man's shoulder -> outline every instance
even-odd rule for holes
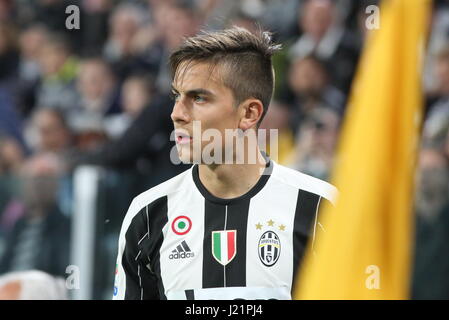
[[[301,172],[285,166],[275,163],[273,173],[273,177],[278,181],[284,184],[289,185],[295,188],[309,192],[315,194],[328,200],[334,204],[338,196],[338,191],[336,187],[329,183],[325,181]]]
[[[191,168],[190,168],[175,176],[145,191],[138,195],[133,199],[126,215],[125,220],[130,219],[144,208],[155,201],[159,199],[167,196],[185,187],[187,181],[190,177],[191,173]]]

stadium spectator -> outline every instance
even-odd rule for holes
[[[105,44],[103,54],[107,61],[112,64],[114,71],[119,77],[119,79],[124,79],[131,73],[135,71],[139,68],[137,53],[134,47],[135,42],[133,40],[144,23],[147,17],[142,9],[132,4],[121,4],[113,10],[109,23],[109,36]]]
[[[7,21],[5,22],[11,21],[14,16],[14,2],[9,0],[1,0],[0,3],[0,21]]]
[[[290,49],[290,55],[292,59],[299,57],[305,57],[313,54],[325,63],[330,73],[330,80],[332,84],[347,94],[349,90],[350,86],[358,58],[360,48],[358,46],[359,42],[352,33],[345,29],[338,12],[335,1],[327,0],[306,0],[303,6],[298,12],[298,23],[303,33]]]
[[[57,109],[39,108],[33,113],[30,124],[27,129],[27,140],[28,144],[33,150],[33,155],[49,153],[57,157],[65,164],[75,151],[75,137],[69,127],[63,113]],[[70,172],[61,172],[57,199],[58,204],[65,215],[71,215],[72,197],[71,192],[72,188],[71,186],[72,182]]]
[[[23,205],[18,200],[19,191],[18,190],[18,175],[25,158],[24,152],[15,139],[7,136],[0,136],[0,257],[5,248],[5,240],[7,235],[11,230],[15,222],[21,215],[23,211]]]
[[[298,133],[294,154],[289,166],[302,172],[324,180],[328,180],[330,172],[332,168],[335,156],[335,150],[338,139],[340,123],[340,115],[334,110],[330,108],[321,106],[316,108],[307,115]]]
[[[107,116],[121,111],[119,97],[120,93],[119,86],[113,73],[108,63],[100,58],[89,58],[82,60],[79,69],[79,75],[77,79],[77,90],[79,93],[79,99],[72,109],[67,113],[69,125],[77,137],[77,145],[83,149],[92,148],[104,142],[107,138],[104,125],[104,121]]]
[[[105,129],[109,138],[115,139],[122,135],[131,124],[133,120],[135,120],[146,106],[150,103],[154,89],[152,80],[145,76],[136,74],[128,77],[124,82],[122,86],[121,104],[123,112],[116,115],[112,115],[105,119]]]
[[[434,76],[435,59],[439,52],[440,52],[446,48],[449,41],[449,3],[444,0],[435,0],[435,9],[432,13],[431,27],[432,31],[429,36],[424,71],[423,69],[424,77],[424,83],[427,94],[430,95],[438,94],[438,85],[438,81]]]
[[[0,175],[12,174],[16,174],[19,172],[25,156],[24,152],[20,145],[14,138],[7,136],[0,136]]]
[[[199,31],[201,20],[196,10],[197,8],[192,1],[174,0],[175,1],[160,4],[154,12],[155,16],[156,27],[160,32],[160,36],[157,41],[143,54],[143,60],[156,54],[159,54],[158,67],[156,73],[156,89],[162,94],[169,94],[171,89],[171,81],[168,68],[168,57],[171,51],[181,43],[184,37],[191,36]]]
[[[7,86],[0,85],[0,134],[1,134],[13,137],[25,148],[25,144],[23,134],[23,120],[20,115],[17,111],[13,93]]]
[[[303,120],[316,107],[322,105],[328,106],[337,112],[343,114],[346,99],[343,93],[335,87],[329,83],[329,77],[328,72],[324,64],[320,62],[317,58],[310,56],[308,57],[295,59],[292,64],[289,74],[288,83],[294,95],[294,102],[295,107],[292,113],[292,126],[296,134]]]
[[[18,10],[22,12],[23,23],[25,24],[32,23],[36,21],[41,22],[45,24],[47,28],[53,31],[60,31],[65,24],[65,20],[66,16],[65,11],[67,5],[64,0],[44,0],[30,1],[25,0],[22,5],[18,6]]]
[[[83,26],[80,30],[81,34],[81,46],[80,54],[83,56],[101,55],[105,43],[107,39],[108,29],[108,24],[110,13],[113,7],[112,1],[108,0],[82,0],[80,8],[81,10],[81,18]]]
[[[442,253],[449,251],[449,234],[447,231],[449,227],[449,167],[448,162],[440,150],[433,147],[424,146],[420,152],[420,156],[415,204],[416,204],[416,239],[414,259],[413,282],[413,299],[449,299],[449,283],[447,275],[449,271],[449,260],[448,255]]]
[[[0,22],[0,83],[10,80],[13,77],[17,76],[18,62],[18,54],[16,37],[14,25],[4,22]]]
[[[56,156],[49,154],[40,154],[28,159],[24,166],[21,177],[22,185],[21,190],[22,200],[25,210],[22,217],[16,222],[6,241],[5,251],[0,260],[0,274],[4,272],[37,269],[55,275],[64,275],[69,258],[70,224],[68,220],[61,212],[56,203],[56,199],[58,187],[58,179],[63,169],[63,165]]]
[[[291,160],[292,155],[295,144],[295,138],[289,122],[291,115],[291,111],[288,105],[286,105],[278,101],[274,100],[270,105],[266,115],[259,128],[266,130],[266,150],[268,155],[276,162],[283,165],[289,165]],[[275,155],[276,150],[271,150],[270,143],[272,141],[271,132],[272,129],[277,130],[277,156]],[[259,138],[263,131],[258,133]]]
[[[19,54],[16,36],[16,29],[14,24],[0,20],[0,133],[14,136],[18,141],[22,142],[21,125],[21,118],[16,109],[16,99],[15,95],[16,91],[18,67],[19,63]]]
[[[134,5],[135,4],[119,6],[115,9],[110,20],[110,28],[108,40],[104,47],[103,55],[108,62],[110,62],[121,83],[130,75],[144,71],[156,79],[156,85],[159,93],[170,93],[170,82],[167,67],[167,57],[170,51],[178,45],[183,37],[191,35],[198,31],[200,18],[196,10],[196,6],[193,1],[177,0],[170,1],[149,1],[149,7],[147,13]]]
[[[298,33],[297,14],[305,0],[271,0],[269,1],[264,1],[266,6],[260,17],[260,20],[267,29],[275,33],[275,35],[281,42],[290,41]],[[282,16],[282,20],[278,18]]]
[[[45,42],[48,35],[48,31],[43,25],[37,24],[29,27],[23,30],[20,35],[19,40],[20,50],[20,54],[19,77],[24,80],[32,82],[37,81],[41,74],[39,63],[39,54],[40,50]]]
[[[55,109],[44,108],[40,108],[33,113],[28,131],[28,145],[32,147],[35,152],[51,152],[63,156],[66,151],[70,148],[72,141],[71,133],[68,127],[63,113]]]
[[[19,39],[20,55],[18,75],[18,89],[17,87],[18,110],[24,117],[28,117],[32,110],[35,104],[37,86],[42,75],[39,60],[40,51],[45,43],[49,31],[41,24],[35,24],[23,30],[20,34]]]
[[[67,39],[62,34],[50,34],[39,51],[39,67],[42,73],[42,77],[37,88],[36,97],[36,105],[54,108],[58,108],[65,112],[73,108],[78,99],[75,89],[74,82],[77,70],[77,60],[72,54],[70,50],[70,45]]]
[[[217,30],[222,29],[228,25],[232,19],[235,19],[242,11],[242,5],[243,1],[235,0],[207,0],[198,2],[198,10],[201,16],[204,21],[204,25],[211,30]]]
[[[435,78],[436,88],[435,93],[437,94],[438,98],[435,103],[431,105],[427,118],[424,123],[423,138],[425,143],[433,145],[443,150],[449,128],[449,47],[440,51],[436,57],[435,62],[434,76]]]
[[[166,95],[157,95],[152,98],[150,103],[146,106],[143,109],[126,130],[119,138],[109,142],[94,150],[80,154],[72,158],[73,165],[80,164],[94,164],[131,172],[136,172],[140,177],[140,186],[136,188],[139,190],[153,186],[169,178],[186,169],[185,165],[175,165],[170,157],[170,152],[174,144],[170,140],[170,135],[173,129],[169,116],[171,112],[173,103]]]

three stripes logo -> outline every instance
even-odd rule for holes
[[[192,252],[190,248],[187,244],[186,241],[182,241],[182,243],[177,246],[172,252],[169,256],[169,259],[173,260],[176,259],[183,259],[190,258],[194,257],[194,253]]]
[[[236,236],[237,230],[224,230],[222,231],[212,231],[212,254],[216,261],[224,266],[233,260],[236,255]]]

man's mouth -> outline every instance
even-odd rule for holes
[[[192,137],[189,135],[183,132],[176,131],[175,133],[176,139],[176,143],[179,144],[187,144],[191,142],[192,141]]]

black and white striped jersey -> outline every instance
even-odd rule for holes
[[[215,197],[200,182],[197,164],[175,177],[137,196],[132,202],[124,220],[120,234],[113,299],[291,299],[292,285],[308,239],[313,237],[318,224],[317,213],[320,205],[325,201],[334,201],[337,191],[332,185],[278,164],[270,159],[265,173],[251,190],[238,198],[224,199]]]

